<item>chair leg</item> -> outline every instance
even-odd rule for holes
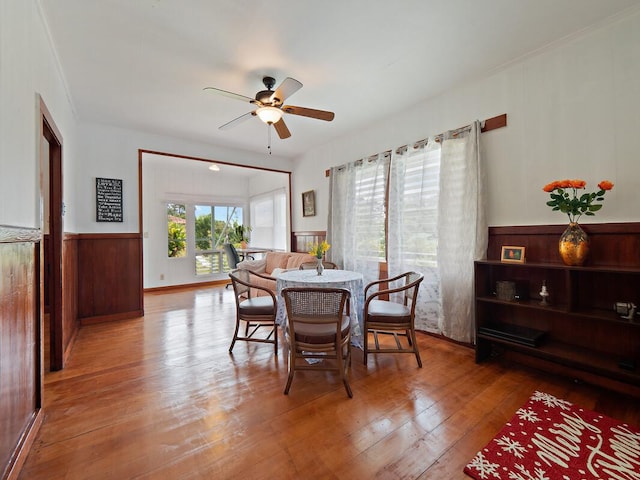
[[[368,330],[365,324],[364,333],[364,348],[363,355],[364,365],[367,366],[368,356]]]
[[[419,368],[422,368],[422,363],[420,355],[418,348],[417,340],[415,334],[415,330],[412,329],[410,332],[411,336],[410,334],[411,341],[414,351]]]
[[[232,352],[233,349],[238,336],[239,325],[240,321],[239,319],[236,319],[236,323],[234,332],[231,344],[229,348],[229,353],[233,353]]]
[[[288,377],[286,385],[283,394],[288,395],[292,382],[294,374],[294,372],[295,352],[290,348],[289,362],[288,367]]]
[[[353,394],[349,383],[348,380],[344,374],[343,372],[343,383],[346,391],[349,398],[353,398]]]
[[[350,340],[346,347],[347,349],[346,357],[343,362],[342,360],[339,365],[341,369],[341,372],[344,385],[349,398],[353,398],[353,394],[348,380],[349,368],[351,364],[351,351]],[[342,348],[338,356],[340,358],[342,358],[343,350],[342,352]]]
[[[274,339],[274,354],[277,355],[278,353],[278,329],[277,324],[274,323],[273,331]]]

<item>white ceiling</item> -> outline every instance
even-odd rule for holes
[[[275,76],[277,85],[288,76],[301,81],[305,85],[284,103],[336,112],[333,123],[286,114],[284,119],[293,136],[282,141],[272,132],[272,154],[291,159],[320,144],[353,131],[517,59],[638,5],[638,0],[272,0],[39,0],[64,72],[77,118],[263,153],[267,153],[267,127],[255,117],[224,132],[217,127],[253,109],[251,104],[202,91],[209,85],[251,97],[262,88],[262,76]]]

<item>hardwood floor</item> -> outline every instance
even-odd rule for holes
[[[370,479],[467,479],[461,469],[537,389],[639,426],[640,402],[636,399],[514,365],[504,366],[496,361],[475,365],[474,350],[423,334],[418,336],[424,368],[418,369],[413,355],[371,357],[367,369],[362,362],[362,351],[354,348],[351,384],[355,396],[349,400],[340,381],[332,373],[297,372],[288,397],[282,393],[287,378],[286,357],[282,351],[276,356],[271,345],[238,343],[232,356],[228,352],[235,316],[232,291],[219,286],[145,295],[145,317],[82,327],[65,370],[45,374],[45,420],[19,478],[24,480],[51,479]]]

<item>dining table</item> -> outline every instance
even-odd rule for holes
[[[276,287],[278,298],[278,305],[276,323],[286,331],[287,314],[284,298],[280,293],[284,288],[293,287],[334,288],[344,288],[350,292],[350,302],[349,307],[351,331],[351,340],[353,345],[363,348],[363,333],[364,285],[363,275],[358,272],[334,269],[325,269],[320,276],[315,269],[306,269],[304,270],[290,270],[280,273],[276,278]]]

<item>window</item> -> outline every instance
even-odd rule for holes
[[[438,235],[438,216],[440,169],[440,145],[431,141],[428,145],[412,148],[395,156],[392,162],[390,180],[389,216],[390,220],[389,230],[391,251],[388,252],[388,261],[394,265],[393,259],[402,256],[402,263],[422,270],[427,267],[437,267]]]
[[[272,192],[252,197],[250,201],[251,225],[251,243],[255,246],[280,250],[286,250],[287,246],[287,232],[286,205],[287,197],[284,189],[279,189]]]
[[[358,247],[359,255],[368,259],[384,262],[386,257],[385,252],[385,237],[387,164],[383,162],[375,162],[366,160],[364,165],[356,170],[353,227],[358,234]]]
[[[196,275],[206,275],[223,272],[229,269],[226,257],[222,251],[223,244],[227,242],[234,243],[239,243],[241,239],[237,237],[236,226],[243,224],[243,208],[238,206],[199,205],[195,205],[195,219],[194,223],[195,241],[195,267]]]
[[[182,204],[167,203],[168,246],[168,257],[173,258],[185,257],[187,253],[186,217],[186,206]]]
[[[331,205],[328,226],[328,239],[332,246],[328,258],[346,269],[362,272],[366,283],[378,279],[379,263],[385,261],[386,245],[386,203],[387,181],[390,155],[389,152],[364,159],[339,167],[334,167],[331,172]]]

